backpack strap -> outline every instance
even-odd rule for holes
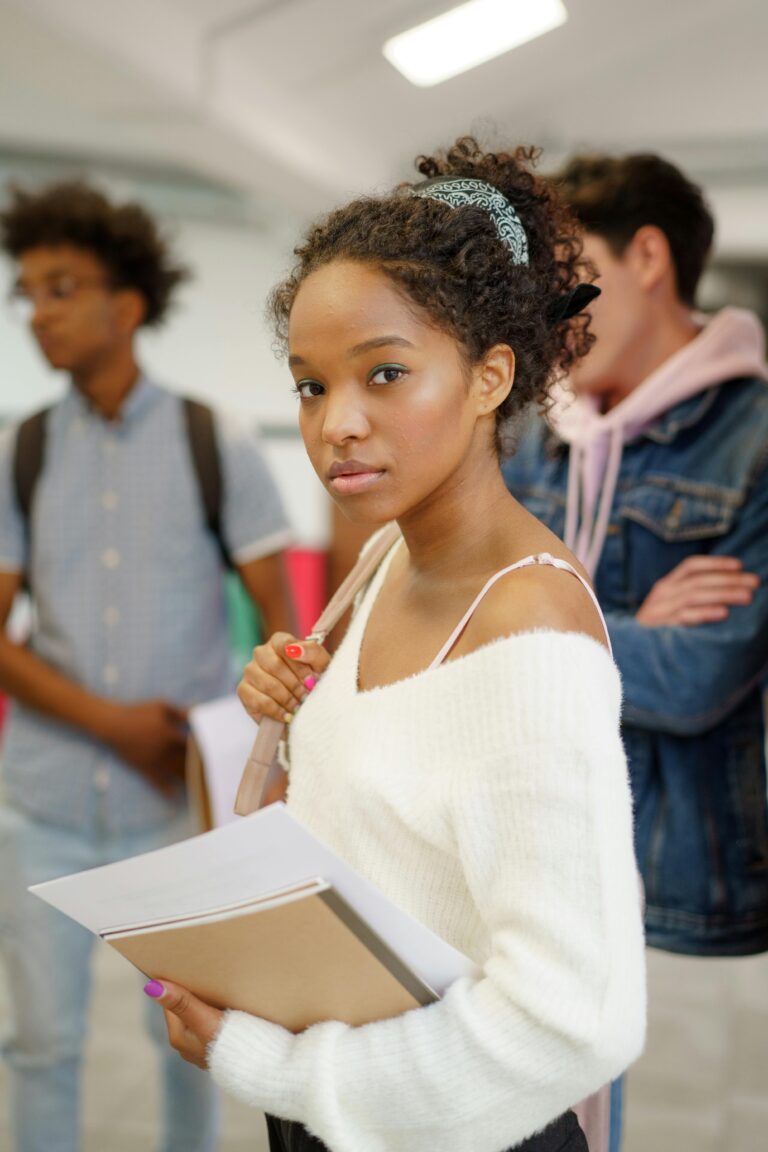
[[[47,421],[50,407],[35,413],[20,423],[17,429],[12,466],[12,477],[16,503],[22,519],[26,543],[27,568],[22,575],[22,587],[29,592],[29,550],[31,537],[30,524],[31,512],[35,489],[44,466]]]
[[[393,522],[375,536],[370,544],[364,549],[355,565],[335,594],[314,626],[307,639],[322,643],[328,633],[352,603],[357,592],[365,587],[386,555],[400,538],[400,528]],[[258,809],[269,770],[276,754],[284,729],[282,722],[265,716],[259,723],[257,734],[249,757],[242,775],[234,806],[235,813],[242,816],[250,814]]]
[[[233,562],[223,538],[221,523],[221,511],[223,500],[223,486],[221,462],[217,444],[214,413],[208,406],[192,398],[184,398],[183,405],[185,424],[190,453],[205,516],[207,526],[217,543],[223,562],[227,568],[234,568]]]
[[[25,419],[18,427],[15,441],[12,471],[16,503],[28,532],[34,490],[44,465],[46,431],[46,425],[50,408],[46,408]]]

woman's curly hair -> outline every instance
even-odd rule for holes
[[[14,187],[9,205],[0,214],[0,245],[7,254],[16,259],[33,248],[68,244],[91,253],[103,264],[114,288],[129,288],[138,291],[145,302],[144,326],[158,325],[166,315],[174,292],[178,285],[189,278],[189,270],[172,261],[168,246],[150,215],[138,203],[114,204],[98,190],[81,181],[66,181],[34,192]]]
[[[497,412],[497,449],[507,451],[515,417],[533,401],[545,407],[551,382],[587,352],[592,340],[585,315],[569,321],[557,320],[565,296],[580,282],[593,279],[592,268],[582,256],[579,226],[553,185],[531,171],[538,157],[537,149],[521,146],[513,152],[484,152],[474,138],[465,136],[444,152],[417,158],[417,169],[425,179],[441,176],[466,177],[487,181],[503,193],[518,213],[528,238],[529,265],[515,265],[489,214],[482,207],[464,206],[457,210],[439,201],[407,194],[411,184],[401,185],[387,196],[360,198],[334,211],[310,230],[304,242],[294,250],[298,259],[289,277],[271,293],[267,311],[283,351],[286,346],[290,313],[301,283],[311,272],[335,260],[359,261],[379,267],[438,327],[458,339],[470,364],[476,364],[495,343],[510,344],[516,355],[516,384]]]

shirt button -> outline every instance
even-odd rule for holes
[[[119,609],[113,606],[108,606],[104,612],[104,623],[110,626],[113,626],[120,622],[120,613]]]
[[[102,494],[101,501],[102,507],[107,510],[113,510],[117,507],[119,500],[117,493],[113,491],[106,491]]]
[[[110,548],[103,551],[101,555],[102,564],[107,568],[113,569],[117,567],[120,563],[121,558],[118,550],[114,548]]]
[[[103,677],[106,684],[113,685],[119,681],[120,675],[119,670],[115,664],[107,664],[103,669]]]
[[[93,782],[96,790],[103,792],[107,790],[109,785],[109,772],[107,768],[103,766],[96,769]]]

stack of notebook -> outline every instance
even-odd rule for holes
[[[474,970],[469,960],[395,905],[321,843],[279,803],[224,827],[146,855],[32,887],[32,892],[100,936],[150,978],[177,982],[216,1007],[242,1009],[297,1032],[319,1021],[333,1019],[356,1025],[390,1017],[437,999],[455,979]]]

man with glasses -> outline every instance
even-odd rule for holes
[[[0,242],[17,267],[12,305],[28,319],[34,339],[51,367],[67,372],[71,383],[65,397],[44,414],[0,435],[0,620],[6,621],[16,594],[26,581],[35,612],[29,643],[18,646],[0,631],[0,688],[13,699],[3,750],[4,805],[0,809],[0,938],[10,986],[14,1033],[6,1046],[15,1147],[20,1152],[74,1152],[79,1146],[80,1067],[89,993],[90,934],[26,893],[28,885],[156,848],[187,834],[183,781],[186,708],[232,690],[233,678],[222,591],[222,550],[230,557],[271,632],[293,625],[279,551],[288,539],[282,507],[253,433],[241,423],[213,417],[221,487],[219,533],[211,531],[187,421],[188,402],[152,382],[136,364],[136,331],[161,322],[186,271],[174,264],[153,220],[137,204],[118,206],[85,184],[63,184],[35,193],[17,190],[0,218]],[[210,1081],[169,1049],[154,1011],[147,1022],[161,1045],[164,1087],[162,1152],[212,1152],[216,1141],[216,1110]]]

